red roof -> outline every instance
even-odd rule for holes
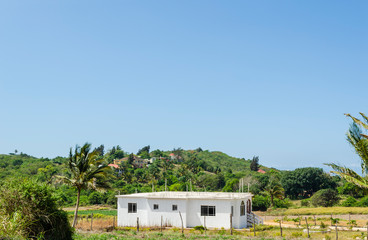
[[[116,168],[118,168],[120,167],[116,164],[108,164],[108,166]]]
[[[169,156],[176,156],[174,155],[176,154],[173,153],[169,154]]]
[[[262,173],[262,174],[266,173],[264,170],[260,169],[256,172]]]

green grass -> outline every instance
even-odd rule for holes
[[[93,213],[95,215],[97,214],[98,217],[99,215],[106,216],[117,216],[117,210],[82,210],[78,211],[78,213],[79,216],[87,215],[91,215]],[[69,216],[74,214],[74,211],[68,211]]]

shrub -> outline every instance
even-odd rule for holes
[[[311,202],[313,206],[331,207],[332,206],[337,203],[339,199],[337,191],[336,191],[332,189],[324,189],[317,191],[311,198]]]
[[[301,206],[307,207],[310,206],[310,199],[305,199],[301,200]]]
[[[342,202],[342,206],[347,207],[351,207],[356,205],[357,203],[357,201],[354,197],[350,196],[346,199],[346,200]]]
[[[102,204],[103,202],[103,195],[99,192],[92,192],[88,197],[89,204]]]
[[[253,210],[256,211],[266,211],[269,206],[270,208],[270,201],[268,197],[260,195],[256,195],[253,200],[252,205],[253,203]]]
[[[73,232],[68,220],[66,212],[59,209],[56,204],[56,200],[52,193],[54,192],[48,185],[39,183],[33,180],[21,179],[7,182],[0,186],[0,221],[8,220],[10,224],[4,225],[0,230],[0,236],[7,236],[9,231],[18,238],[41,238],[59,240],[67,240],[72,239],[72,234]]]
[[[282,200],[280,199],[276,199],[278,198],[274,199],[274,207],[277,208],[288,208],[292,205],[291,201],[287,198]]]
[[[356,206],[361,207],[368,207],[368,196],[367,196],[363,198],[358,202],[357,201]]]

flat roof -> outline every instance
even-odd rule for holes
[[[117,198],[150,198],[154,199],[161,198],[166,199],[164,198],[171,199],[224,199],[228,200],[235,199],[243,199],[248,198],[253,196],[253,194],[249,193],[245,193],[223,192],[178,192],[168,191],[165,191],[161,192],[154,192],[138,193],[123,195],[116,195]]]

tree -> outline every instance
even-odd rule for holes
[[[91,144],[85,143],[82,147],[76,146],[74,154],[71,147],[67,166],[69,171],[70,177],[62,176],[58,176],[63,182],[72,186],[77,189],[77,199],[72,227],[75,227],[78,211],[81,191],[88,189],[98,190],[110,188],[110,186],[105,179],[110,175],[110,169],[104,161],[103,159],[99,159],[99,152],[95,151],[90,152],[91,148]]]
[[[127,159],[128,164],[132,165],[134,161],[134,154],[133,153],[128,156],[128,161]]]
[[[284,190],[281,185],[280,180],[277,175],[274,174],[270,176],[269,181],[266,187],[265,186],[265,191],[270,197],[271,205],[273,208],[274,204],[274,198],[282,199],[284,196]]]
[[[259,158],[258,156],[254,156],[252,160],[250,165],[250,169],[253,171],[258,171],[259,167]]]
[[[337,203],[339,200],[338,194],[336,190],[330,189],[322,189],[318,191],[312,196],[311,201],[312,205],[317,207],[318,206],[326,207],[330,207]]]
[[[309,168],[298,168],[293,171],[284,172],[281,178],[281,184],[285,190],[285,194],[290,197],[294,199],[300,197],[310,197],[314,193],[321,189],[330,188],[336,188],[336,183],[332,177],[322,171],[324,170],[320,168],[307,167]]]
[[[98,152],[99,152],[99,155],[102,156],[104,155],[104,145],[103,144],[98,147],[94,149]]]
[[[368,189],[368,174],[367,176],[368,170],[368,136],[363,133],[363,129],[368,130],[368,118],[364,113],[360,113],[364,120],[362,121],[354,117],[349,114],[345,114],[346,116],[351,118],[353,121],[347,133],[347,140],[351,146],[355,149],[355,151],[361,159],[361,165],[362,175],[360,175],[353,170],[349,168],[332,163],[326,164],[334,169],[332,172],[340,176],[346,180],[362,188]]]
[[[144,147],[143,148],[138,150],[137,155],[141,155],[144,151],[145,152],[149,153],[150,151],[150,145]]]

